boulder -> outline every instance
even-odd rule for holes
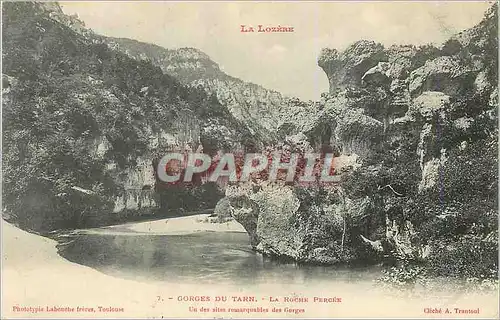
[[[370,204],[369,200],[365,199],[353,201],[343,198],[341,191],[334,188],[300,188],[276,184],[262,183],[261,185],[230,187],[226,194],[230,204],[230,211],[235,220],[242,224],[249,234],[252,247],[257,251],[269,256],[303,262],[327,264],[349,261],[359,258],[366,248],[360,236],[351,232],[359,223],[363,223],[363,217],[367,214]]]

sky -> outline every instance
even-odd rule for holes
[[[206,2],[96,2],[59,2],[65,14],[77,14],[87,27],[102,35],[129,38],[156,44],[169,49],[195,47],[206,53],[229,75],[305,100],[318,100],[322,92],[328,92],[328,81],[326,75],[317,65],[317,56],[323,47],[343,49],[353,42],[363,39],[376,41],[388,46],[395,44],[414,44],[441,43],[454,34],[478,23],[491,3],[485,2],[273,2]],[[255,27],[260,24],[271,26],[294,26],[294,33],[240,33],[241,25],[251,25]]]

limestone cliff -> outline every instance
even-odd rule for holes
[[[155,174],[155,162],[170,150],[202,149],[208,153],[220,150],[255,148],[253,135],[216,99],[200,89],[185,86],[147,61],[137,61],[117,50],[113,50],[102,37],[87,29],[77,17],[64,15],[57,3],[20,2],[3,5],[3,127],[4,211],[16,222],[24,227],[42,230],[83,226],[122,221],[146,214],[163,214],[166,208],[175,208],[168,192],[158,192]]]
[[[156,45],[140,42],[135,40],[120,38],[106,38],[110,46],[124,52],[135,59],[151,61],[155,65],[159,66],[164,72],[176,78],[184,84],[192,87],[201,88],[210,94],[215,95],[220,102],[229,109],[232,115],[246,125],[257,138],[265,144],[274,142],[276,128],[283,124],[283,118],[287,114],[289,98],[283,96],[278,92],[266,89],[259,85],[243,81],[229,75],[222,71],[217,63],[211,60],[208,55],[195,48],[166,49]]]
[[[246,185],[228,186],[216,212],[236,218],[248,232],[253,247],[264,254],[302,262],[333,263],[372,259],[427,260],[440,264],[443,259],[468,258],[462,264],[467,266],[474,260],[498,256],[497,181],[498,57],[497,6],[493,6],[478,25],[455,36],[439,46],[394,45],[388,48],[372,41],[360,40],[343,51],[324,49],[317,60],[330,82],[330,90],[317,102],[304,102],[226,75],[205,53],[193,48],[171,50],[133,40],[107,38],[93,33],[75,16],[66,16],[54,3],[18,2],[3,5],[3,191],[4,214],[24,228],[43,230],[78,227],[129,220],[145,214],[153,214],[173,205],[187,209],[219,199],[219,190],[181,189],[161,190],[154,173],[155,163],[167,150],[201,150],[210,154],[241,149],[257,151],[267,144],[272,149],[335,153],[335,170],[342,175],[342,183],[334,185],[293,186],[254,181]],[[459,248],[471,248],[467,254],[457,255]],[[199,195],[185,201],[182,196],[190,193]]]
[[[350,157],[354,160],[345,172],[343,182],[332,188],[304,188],[266,185],[226,190],[227,209],[249,232],[254,247],[265,254],[308,262],[331,263],[387,256],[399,259],[437,259],[432,253],[441,241],[452,241],[445,236],[450,232],[466,237],[489,238],[496,228],[493,222],[479,234],[471,229],[473,219],[492,219],[495,207],[496,151],[498,92],[498,66],[497,7],[493,6],[478,25],[453,37],[439,47],[428,45],[418,47],[409,45],[385,47],[372,41],[358,41],[341,52],[334,49],[323,49],[317,63],[325,72],[331,88],[317,103],[292,102],[296,105],[294,114],[286,118],[278,131],[285,137],[299,137],[314,150],[327,146],[341,157]],[[485,178],[485,183],[473,182],[485,189],[486,194],[470,190],[457,180],[457,170],[467,163],[472,166],[466,176],[475,175]],[[473,213],[470,202],[483,201]],[[461,225],[453,232],[444,223]],[[482,156],[477,155],[478,149],[485,150]]]

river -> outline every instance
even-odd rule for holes
[[[21,316],[12,311],[12,306],[21,303],[32,306],[107,306],[123,308],[125,314],[109,314],[110,317],[122,316],[137,318],[159,318],[167,316],[174,318],[215,317],[236,318],[289,317],[290,313],[230,313],[193,313],[189,308],[203,306],[223,308],[248,307],[304,309],[297,317],[310,318],[329,316],[344,318],[352,317],[389,318],[432,316],[426,310],[457,308],[480,310],[480,314],[468,315],[477,318],[498,318],[498,291],[474,292],[459,280],[449,278],[433,279],[399,290],[376,281],[382,274],[380,266],[359,267],[298,265],[271,260],[251,250],[248,237],[239,225],[200,223],[205,217],[162,220],[102,228],[78,230],[59,235],[58,242],[20,230],[4,222],[2,236],[4,247],[2,278],[5,292],[10,292],[2,302],[13,318]],[[227,302],[196,303],[183,301],[183,298],[227,296]],[[310,298],[308,303],[287,303],[283,297]],[[233,302],[232,296],[253,298],[259,302],[245,303]],[[46,313],[40,316],[52,318],[69,316],[61,313]],[[335,299],[335,303],[314,302],[317,297]]]
[[[98,233],[80,234],[75,236],[71,243],[63,247],[59,252],[65,258],[73,262],[88,266],[115,277],[148,281],[185,282],[228,284],[251,284],[270,283],[305,284],[313,282],[325,282],[347,283],[352,282],[363,283],[371,286],[380,274],[380,267],[375,266],[352,268],[345,267],[301,265],[276,261],[262,256],[252,250],[247,233],[237,232],[198,232],[193,234],[173,235],[151,235],[139,233],[114,234]]]

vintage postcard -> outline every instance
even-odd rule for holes
[[[264,1],[85,1],[45,2],[3,1],[2,6],[2,128],[1,319],[77,319],[241,319],[256,318],[345,319],[401,318],[421,319],[499,319],[498,244],[498,6],[496,2]]]

